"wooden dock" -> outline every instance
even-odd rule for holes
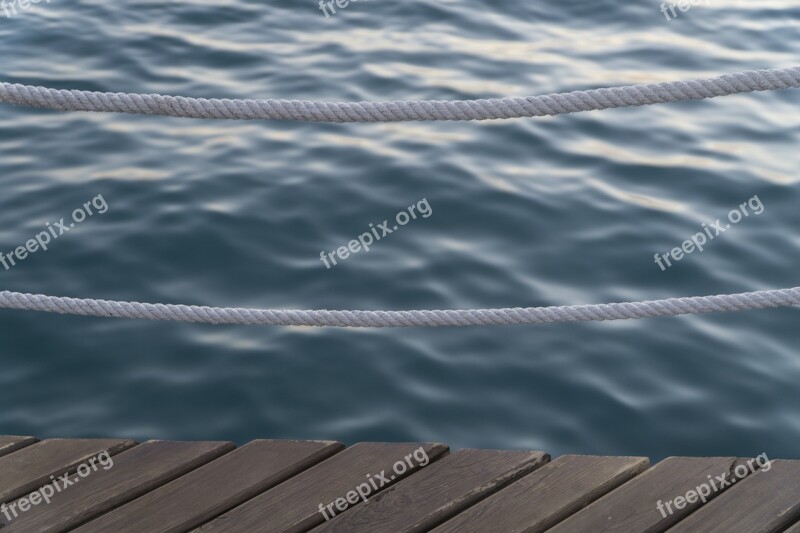
[[[258,440],[238,448],[228,442],[184,442],[150,441],[139,444],[123,439],[51,439],[0,437],[0,533],[73,531],[88,532],[371,532],[589,532],[800,532],[800,461],[732,458],[669,458],[651,467],[647,457],[564,456],[554,459],[539,451],[451,450],[445,445],[433,443],[360,443],[348,448],[337,442]]]

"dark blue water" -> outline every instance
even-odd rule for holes
[[[99,194],[109,207],[0,275],[1,289],[66,296],[223,306],[355,309],[415,309],[563,305],[738,292],[798,285],[800,205],[800,91],[785,91],[682,104],[506,122],[361,125],[219,122],[113,115],[63,114],[0,106],[0,251],[7,253]],[[12,311],[0,311],[0,433],[183,439],[303,438],[443,441],[457,447],[534,448],[561,453],[751,455],[798,457],[800,360],[797,310],[783,310],[611,323],[425,330],[354,330],[210,326],[74,317]],[[331,100],[446,99],[527,95],[632,83],[654,82],[797,64],[799,8],[789,0],[742,2],[718,0],[666,21],[656,1],[376,1],[356,3],[327,20],[314,1],[51,1],[7,19],[0,14],[0,74],[4,81],[68,88],[238,98],[257,97]],[[765,210],[663,272],[653,260],[757,194]],[[433,211],[329,270],[318,258],[424,198]]]

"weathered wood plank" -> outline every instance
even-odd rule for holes
[[[316,532],[349,532],[391,533],[428,531],[479,501],[532,471],[550,459],[544,452],[477,450],[460,450],[373,498],[368,504],[338,516],[314,530]],[[503,530],[492,528],[493,532]]]
[[[196,527],[239,505],[344,449],[343,444],[327,441],[277,441],[261,440],[254,441],[151,492],[89,523],[77,530],[81,533],[105,533],[109,531],[123,531],[128,528],[144,532],[175,533]]]
[[[759,470],[736,483],[715,499],[696,511],[671,529],[669,533],[679,533],[690,532],[694,533],[715,532],[738,533],[769,533],[781,531],[800,519],[800,461],[773,460],[769,469],[765,471]]]
[[[234,449],[233,442],[181,442],[149,441],[117,455],[110,459],[103,457],[101,463],[95,462],[97,469],[85,470],[86,475],[81,477],[81,470],[70,476],[75,485],[64,486],[59,482],[62,492],[57,492],[49,497],[50,503],[43,502],[9,521],[6,517],[0,515],[0,527],[5,524],[3,533],[36,532],[40,533],[60,532],[70,530],[103,513],[138,497]],[[11,511],[17,514],[18,505]]]
[[[108,451],[110,455],[114,455],[135,445],[135,441],[114,439],[50,439],[28,446],[9,455],[0,457],[0,502],[6,503],[25,495],[49,482],[51,475],[59,476],[72,470],[90,458],[104,451]]]
[[[650,533],[664,531],[688,515],[702,504],[702,500],[688,505],[683,509],[672,508],[674,514],[670,514],[665,510],[663,514],[657,507],[658,502],[670,501],[676,497],[682,495],[708,481],[708,476],[729,475],[736,462],[736,458],[697,458],[673,457],[664,460],[560,523],[549,531],[556,533],[571,533],[577,531],[590,531],[600,533]],[[712,494],[707,500],[716,495]]]
[[[0,456],[6,455],[24,447],[36,443],[37,439],[33,437],[13,436],[0,436]]]
[[[326,520],[319,507],[345,498],[374,476],[383,475],[387,481],[375,482],[375,494],[420,469],[417,465],[400,475],[392,474],[395,461],[402,461],[421,448],[431,463],[449,451],[447,446],[438,443],[416,444],[359,443],[341,452],[223,515],[202,527],[199,531],[261,533],[306,531]],[[361,506],[360,501],[354,498],[355,503],[345,501],[345,508]]]
[[[568,455],[563,456],[527,475],[458,515],[434,530],[437,533],[460,533],[494,531],[535,533],[546,530],[643,471],[649,466],[649,460],[641,457],[605,457]]]

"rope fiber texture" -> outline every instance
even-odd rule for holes
[[[287,100],[238,100],[193,98],[152,94],[134,94],[63,90],[0,82],[0,102],[16,105],[62,111],[110,112],[208,119],[275,120],[346,123],[353,122],[444,121],[505,119],[556,115],[585,111],[704,99],[741,93],[794,88],[800,88],[800,67],[781,69],[746,71],[714,78],[617,87],[540,96],[450,101],[330,102]]]
[[[666,299],[653,301],[552,307],[458,310],[362,311],[293,310],[225,308],[68,298],[4,291],[0,292],[0,308],[38,311],[87,316],[143,319],[218,324],[242,324],[257,325],[359,327],[367,328],[400,327],[473,326],[619,320],[774,308],[800,305],[800,287],[786,289],[762,291],[726,295]]]
[[[703,99],[733,94],[800,87],[800,68],[749,71],[708,79],[628,86],[521,98],[451,101],[410,101],[346,103],[278,100],[226,100],[52,89],[0,82],[0,102],[17,105],[63,111],[114,112],[210,119],[286,120],[322,122],[369,122],[503,119],[555,115],[584,111]],[[667,299],[639,302],[549,307],[458,310],[362,311],[298,310],[224,308],[67,298],[5,291],[0,292],[0,308],[38,311],[87,316],[130,318],[218,324],[247,324],[297,326],[369,327],[425,327],[524,324],[632,319],[718,312],[729,312],[800,305],[800,290],[795,288],[726,295]]]

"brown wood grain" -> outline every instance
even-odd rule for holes
[[[144,532],[172,533],[189,530],[208,521],[288,479],[344,449],[342,444],[329,441],[279,441],[261,440],[254,441],[223,456],[79,528],[78,533],[103,533],[131,528]]]
[[[38,441],[34,437],[12,436],[0,436],[0,456],[6,455],[24,447],[35,443]]]
[[[241,532],[250,533],[297,532],[306,531],[326,521],[318,506],[323,506],[342,498],[373,476],[385,472],[387,478],[392,471],[392,465],[422,447],[432,462],[448,452],[447,446],[434,443],[359,443],[339,453],[210,522],[199,529],[204,532]],[[383,490],[407,476],[415,477],[419,469],[415,467],[377,490]],[[345,514],[364,504],[350,504]]]
[[[738,478],[733,472],[748,460],[732,458],[668,458],[647,470],[647,459],[635,457],[564,456],[551,463],[544,452],[464,450],[448,455],[447,445],[410,443],[361,443],[345,450],[341,444],[327,441],[255,441],[235,451],[233,443],[150,441],[141,445],[122,439],[55,439],[39,442],[33,437],[0,436],[0,523],[2,533],[47,533],[73,531],[80,533],[131,532],[177,533],[195,528],[202,532],[243,532],[394,533],[431,531],[438,533],[502,532],[597,533],[709,533],[800,533],[800,461],[772,460],[769,468]],[[74,481],[71,486],[9,519],[6,515],[12,504],[30,503],[30,494],[66,474]],[[715,490],[702,501],[685,502],[681,497],[720,476],[737,481]],[[393,466],[422,447],[430,462],[394,476]],[[357,488],[380,477],[386,480],[368,494],[368,503],[344,501]],[[114,464],[80,476],[76,470],[107,450]],[[344,508],[329,507],[342,501]]]
[[[681,510],[673,508],[673,514],[659,512],[657,503],[671,500],[708,481],[708,476],[729,475],[731,469],[736,463],[736,457],[700,458],[672,457],[664,460],[565,520],[551,530],[555,533],[570,533],[576,531],[591,531],[601,533],[651,533],[664,531],[679,521],[701,505],[702,501],[687,506]]]
[[[649,466],[649,460],[641,457],[606,457],[569,455],[561,457],[529,474],[456,516],[433,531],[437,533],[461,533],[493,531],[535,533],[544,531],[643,471]]]
[[[773,460],[768,471],[759,470],[736,483],[715,499],[693,513],[670,530],[670,533],[680,533],[689,532],[696,533],[715,532],[738,533],[776,533],[795,523],[800,517],[800,461]]]
[[[50,439],[29,446],[0,458],[0,502],[6,503],[25,495],[49,482],[51,475],[58,476],[68,472],[92,457],[104,451],[114,455],[135,445],[134,441],[114,439]]]
[[[84,477],[76,473],[69,476],[75,484],[64,487],[50,498],[50,503],[41,503],[10,521],[4,516],[0,516],[0,523],[5,523],[4,533],[36,532],[41,533],[67,531],[105,512],[134,499],[208,462],[233,449],[234,445],[228,442],[183,442],[149,441],[129,449],[98,465],[96,470],[88,471]]]
[[[550,458],[542,452],[481,450],[460,450],[421,471],[372,499],[370,503],[338,516],[316,529],[314,533],[345,532],[395,533],[427,531],[461,512],[545,463]]]

